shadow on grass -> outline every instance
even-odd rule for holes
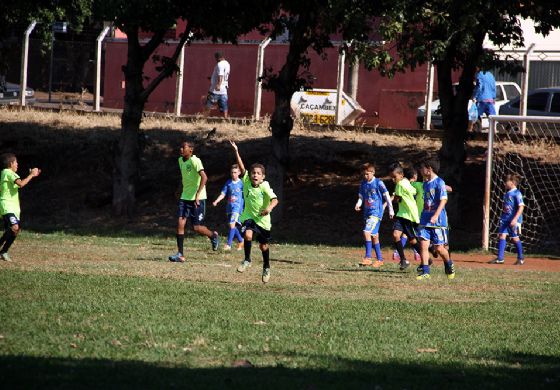
[[[0,357],[0,382],[4,388],[55,388],[59,389],[104,388],[134,389],[143,388],[218,388],[315,389],[334,388],[401,389],[405,388],[424,389],[496,389],[557,388],[560,384],[560,359],[556,357],[521,354],[508,354],[498,360],[506,366],[463,366],[444,362],[437,365],[387,363],[375,364],[364,361],[311,356],[329,368],[308,369],[280,367],[245,367],[191,368],[164,363],[158,364],[135,361],[121,361],[86,359],[69,359],[8,356]]]

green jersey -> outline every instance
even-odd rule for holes
[[[419,214],[421,214],[424,207],[424,197],[423,182],[421,182],[415,181],[410,184],[417,190],[415,198],[418,211]]]
[[[395,195],[400,197],[399,202],[399,209],[396,216],[403,218],[416,223],[419,223],[419,214],[415,198],[417,191],[411,184],[408,179],[404,178],[396,184]]]
[[[270,214],[263,216],[259,214],[270,205],[271,200],[277,198],[270,185],[267,181],[263,181],[259,186],[255,187],[252,184],[248,171],[246,171],[243,177],[243,189],[245,205],[241,218],[241,223],[251,219],[259,226],[266,230],[271,230],[271,219]]]
[[[12,170],[7,168],[8,169],[3,169],[0,175],[0,215],[3,215],[11,213],[15,215],[19,220],[20,216],[19,187],[15,182],[21,177],[17,173]]]
[[[182,188],[181,200],[195,200],[196,196],[201,180],[200,171],[204,170],[202,162],[197,156],[193,155],[185,161],[183,157],[179,157],[178,161],[182,179]],[[199,200],[205,200],[207,197],[205,186],[201,191],[199,196]]]

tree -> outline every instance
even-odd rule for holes
[[[177,69],[176,62],[183,45],[191,39],[209,37],[226,41],[235,42],[238,36],[248,32],[259,26],[263,20],[268,19],[273,9],[273,1],[208,0],[203,2],[172,0],[145,1],[141,0],[118,0],[109,2],[100,0],[96,2],[96,14],[106,20],[112,20],[116,26],[127,35],[127,61],[123,68],[125,79],[125,95],[124,108],[121,121],[121,133],[114,157],[113,192],[113,212],[117,215],[132,215],[134,211],[140,158],[140,127],[144,106],[149,96],[165,78],[171,77]],[[187,22],[173,53],[170,57],[153,55],[157,48],[163,44],[166,32],[172,28],[180,18]],[[156,63],[157,76],[148,80],[145,76],[145,67],[149,60]],[[140,39],[140,30],[151,35],[148,41],[143,44]]]
[[[366,41],[373,27],[371,15],[375,13],[378,2],[374,1],[348,0],[318,0],[302,1],[296,0],[279,2],[276,12],[272,17],[272,35],[277,36],[287,31],[289,35],[289,47],[284,66],[275,74],[269,72],[265,78],[265,88],[273,91],[275,96],[275,107],[270,124],[272,135],[272,150],[267,176],[279,197],[283,197],[283,182],[286,170],[289,165],[289,140],[293,125],[290,109],[291,96],[302,87],[309,87],[312,82],[308,72],[310,64],[309,51],[312,50],[325,57],[325,49],[332,47],[331,36],[339,33],[344,40]],[[277,216],[282,214],[281,203]]]
[[[467,133],[467,109],[474,87],[473,82],[477,66],[487,69],[495,66],[508,71],[518,71],[519,67],[512,67],[498,58],[498,53],[483,50],[483,43],[486,36],[499,47],[508,44],[523,46],[523,37],[519,18],[530,18],[536,21],[537,32],[547,34],[552,28],[560,26],[560,3],[554,0],[540,0],[522,1],[498,0],[490,2],[481,0],[391,0],[380,23],[380,32],[384,40],[391,42],[383,51],[374,52],[367,61],[368,67],[375,67],[390,75],[398,71],[413,69],[422,64],[432,61],[437,72],[438,88],[444,128],[444,138],[439,153],[442,165],[442,174],[451,185],[459,191],[461,187],[462,176],[466,154],[465,141]],[[459,72],[459,85],[455,96],[452,87],[452,77],[454,72]]]

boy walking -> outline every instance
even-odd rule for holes
[[[216,231],[212,232],[203,224],[205,216],[205,203],[207,196],[205,187],[207,179],[202,162],[197,156],[193,154],[194,149],[194,145],[192,141],[186,141],[181,144],[178,162],[182,180],[182,191],[178,205],[178,222],[176,234],[178,252],[174,255],[168,257],[170,262],[185,262],[184,251],[184,239],[185,227],[188,219],[190,220],[194,231],[209,238],[211,242],[212,250],[217,251],[219,244],[219,236]]]
[[[230,250],[235,237],[238,241],[238,250],[243,249],[243,239],[239,231],[238,226],[240,227],[240,216],[243,210],[244,205],[243,190],[243,182],[240,178],[240,170],[238,164],[233,164],[230,171],[231,177],[225,184],[220,194],[212,204],[216,206],[222,199],[227,198],[226,212],[230,229],[227,242],[224,246],[224,250]]]
[[[15,240],[20,231],[20,214],[19,189],[27,185],[33,178],[38,176],[41,171],[37,168],[30,169],[29,174],[26,178],[22,179],[17,173],[18,167],[18,162],[15,155],[11,153],[6,153],[1,156],[1,160],[3,169],[0,175],[0,213],[2,216],[5,231],[0,240],[0,259],[6,261],[11,261],[8,251]]]
[[[507,191],[504,196],[503,201],[503,212],[500,220],[498,250],[498,257],[490,262],[492,264],[504,264],[504,254],[506,246],[506,239],[508,234],[515,245],[517,250],[517,260],[514,265],[524,265],[523,247],[519,236],[521,232],[522,214],[525,206],[522,194],[517,187],[521,178],[516,174],[507,174],[505,181],[505,187]]]
[[[447,200],[447,192],[445,182],[436,174],[439,170],[439,162],[432,159],[420,163],[420,172],[424,178],[423,191],[424,189],[424,207],[420,217],[419,234],[422,264],[419,268],[419,274],[417,280],[430,279],[429,252],[430,243],[434,246],[434,250],[443,260],[446,274],[449,279],[454,279],[455,275],[454,265],[446,248],[448,242],[447,237],[447,217],[445,207]]]
[[[394,213],[389,194],[385,185],[382,180],[375,178],[375,169],[372,164],[367,163],[362,166],[363,179],[360,185],[358,196],[358,200],[355,206],[355,211],[360,211],[363,205],[363,211],[364,223],[363,234],[365,242],[365,256],[360,264],[367,267],[371,265],[375,268],[379,268],[384,265],[379,240],[379,228],[385,207],[384,201],[389,208],[390,219],[394,217]],[[372,247],[375,251],[376,255],[376,261],[372,263]]]
[[[244,243],[245,259],[236,270],[241,273],[251,266],[251,252],[253,238],[258,240],[263,259],[263,264],[262,283],[268,283],[270,279],[270,257],[269,248],[271,225],[271,219],[270,214],[273,209],[278,203],[277,197],[267,181],[264,181],[265,177],[265,169],[263,165],[256,163],[250,167],[249,172],[245,170],[245,167],[239,153],[237,145],[232,140],[230,142],[235,152],[237,161],[243,180],[243,189],[245,205],[243,212],[241,216],[242,230],[244,233]]]

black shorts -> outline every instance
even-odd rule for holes
[[[417,230],[418,224],[415,223],[407,219],[400,217],[396,217],[393,228],[393,230],[397,230],[403,232],[409,239],[413,239],[418,237],[418,232]]]
[[[20,225],[20,222],[16,215],[12,213],[7,213],[2,216],[4,225],[4,229],[10,229],[15,225]]]
[[[186,200],[180,199],[178,205],[178,218],[186,218],[190,221],[193,226],[202,225],[205,217],[205,200],[199,200],[199,206],[197,207],[194,200]]]
[[[266,230],[258,225],[251,219],[250,219],[243,222],[241,231],[243,235],[247,229],[253,231],[253,239],[257,239],[260,244],[269,244],[271,237],[270,230]]]

